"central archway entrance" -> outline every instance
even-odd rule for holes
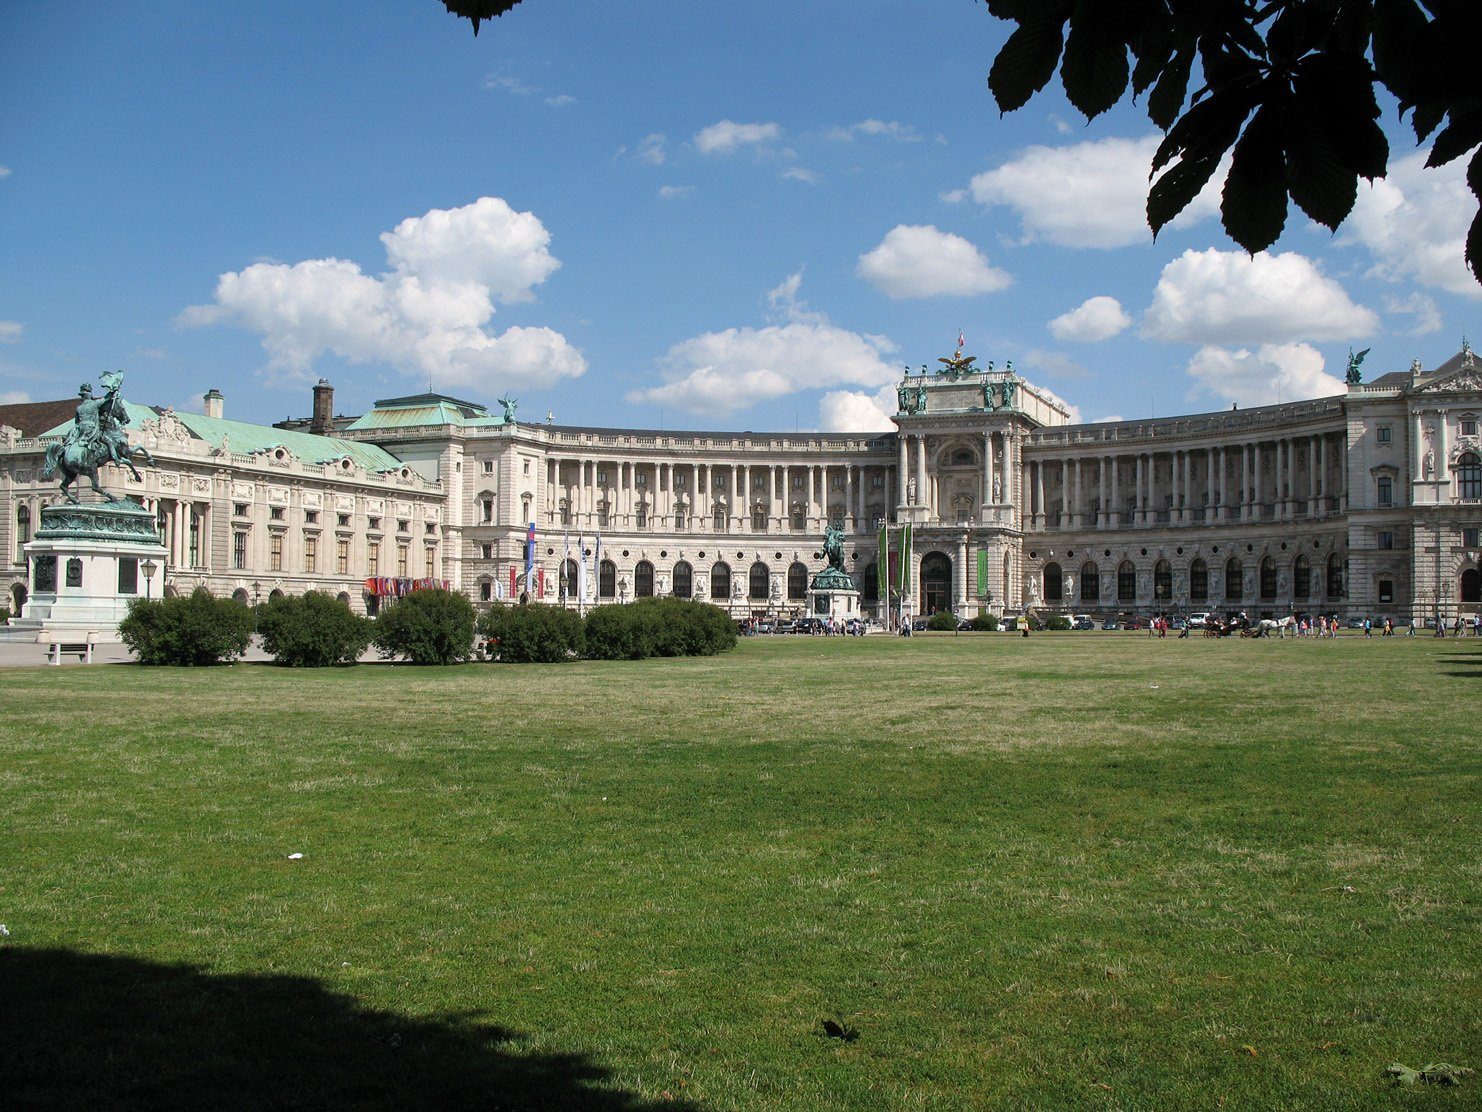
[[[921,565],[921,615],[927,615],[951,608],[952,563],[949,557],[939,552],[932,552],[923,557]]]

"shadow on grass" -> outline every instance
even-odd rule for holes
[[[261,974],[219,976],[191,966],[157,964],[132,958],[8,947],[0,951],[0,1024],[5,1033],[0,1061],[0,1102],[8,1109],[204,1109],[214,1112],[253,1109],[455,1110],[590,1109],[599,1112],[644,1112],[661,1106],[606,1086],[608,1071],[579,1054],[519,1053],[519,1034],[465,1016],[412,1017],[369,1008],[308,978]],[[665,1101],[663,1109],[695,1108],[682,1102]]]
[[[1482,651],[1466,651],[1458,649],[1453,651],[1461,655],[1438,657],[1437,662],[1444,665],[1459,665],[1471,669],[1470,671],[1454,670],[1446,671],[1441,674],[1455,678],[1466,678],[1473,679],[1482,678]]]

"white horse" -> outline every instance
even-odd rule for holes
[[[1274,632],[1279,639],[1285,637],[1289,630],[1295,638],[1297,630],[1297,623],[1294,616],[1286,616],[1280,619],[1261,619],[1257,626],[1257,636],[1269,636]]]

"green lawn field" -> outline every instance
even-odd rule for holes
[[[1,672],[0,763],[5,843],[0,855],[0,1103],[11,1108],[587,1108],[604,1109],[1311,1108],[1479,1107],[1482,1081],[1395,1090],[1382,1072],[1390,1062],[1482,1067],[1482,645],[1467,639],[1155,640],[1139,633],[746,639],[735,652],[714,659],[432,669],[385,665],[308,673],[255,664],[204,670],[67,666]]]

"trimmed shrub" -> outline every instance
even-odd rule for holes
[[[475,626],[475,612],[472,604],[463,594],[438,588],[427,588],[413,591],[385,608],[376,620],[373,642],[385,658],[401,656],[416,664],[452,664],[472,657]]]
[[[970,621],[972,631],[984,631],[989,632],[996,631],[999,626],[998,616],[985,612],[974,616]]]
[[[561,607],[542,604],[526,604],[517,606],[498,606],[484,613],[479,620],[479,632],[495,643],[491,648],[501,662],[522,663],[556,663],[565,661],[581,654],[584,640],[584,626],[580,615]]]
[[[956,631],[958,624],[958,618],[950,611],[942,610],[931,615],[927,623],[927,629],[933,631]]]
[[[1053,631],[1066,631],[1071,629],[1071,619],[1065,615],[1057,614],[1051,614],[1044,621],[1044,628]]]
[[[135,599],[119,628],[121,639],[143,665],[205,666],[236,658],[245,654],[252,630],[253,618],[251,611],[230,599],[216,599],[203,587],[198,587],[191,595],[157,600]]]
[[[712,655],[734,648],[737,640],[735,624],[725,612],[707,603],[673,598],[653,598],[625,604],[599,606],[586,619],[586,651],[588,656],[599,659],[641,659],[653,656],[667,657]]]
[[[347,605],[324,593],[311,591],[300,597],[281,597],[273,599],[263,608],[258,624],[264,648],[281,665],[296,667],[326,667],[339,664],[353,664],[370,644],[373,634],[372,623],[351,611]]]

